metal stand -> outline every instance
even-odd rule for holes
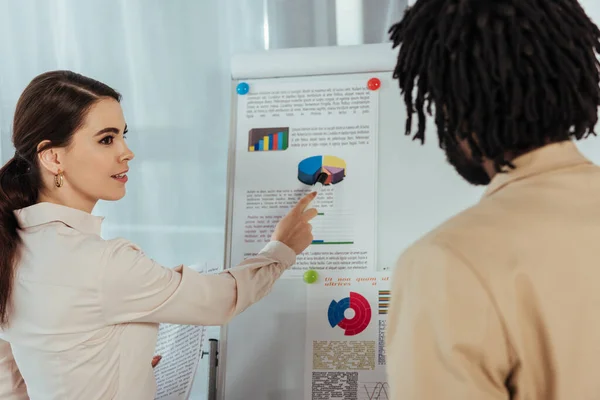
[[[217,400],[217,378],[218,356],[218,339],[209,339],[210,348],[209,351],[209,370],[208,393],[207,400]]]

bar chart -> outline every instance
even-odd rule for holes
[[[332,210],[321,213],[311,221],[313,228],[313,235],[314,239],[312,245],[350,245],[354,244],[354,235],[353,214],[348,210]]]
[[[254,128],[249,131],[248,146],[248,151],[251,152],[278,151],[282,151],[287,149],[289,144],[289,127],[280,127],[278,128]]]

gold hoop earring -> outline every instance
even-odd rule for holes
[[[55,186],[58,188],[62,187],[64,183],[64,176],[62,172],[61,172],[56,175],[55,174],[54,180]]]

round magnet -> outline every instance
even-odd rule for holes
[[[236,89],[238,94],[243,95],[247,94],[249,91],[249,85],[245,82],[241,82],[237,85],[237,89]]]
[[[318,278],[318,274],[316,271],[312,270],[309,270],[305,272],[303,278],[306,283],[311,284],[316,282]]]
[[[380,79],[374,77],[374,78],[369,79],[367,85],[370,90],[377,90],[380,88],[381,84],[381,83]]]

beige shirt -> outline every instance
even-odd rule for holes
[[[582,156],[572,142],[548,146],[515,160],[516,170],[495,177],[482,200],[476,205],[448,221],[412,246],[400,259],[393,276],[392,301],[388,322],[387,343],[388,370],[393,400],[494,400],[498,399],[541,400],[600,400],[600,238],[600,169]]]
[[[0,400],[92,400],[97,399],[150,400],[154,398],[156,387],[151,361],[154,353],[159,323],[221,325],[266,295],[277,278],[295,262],[295,252],[280,242],[270,242],[257,257],[246,260],[243,264],[220,275],[203,275],[183,266],[173,269],[162,267],[144,254],[137,246],[123,239],[105,241],[100,237],[101,217],[46,202],[16,212],[22,228],[23,254],[17,272],[13,295],[14,308],[8,328],[0,333]]]

